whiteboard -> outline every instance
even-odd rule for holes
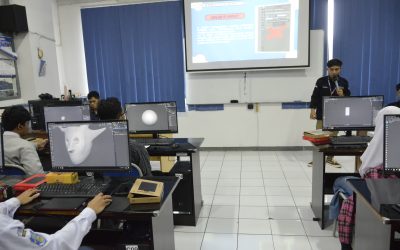
[[[235,100],[241,103],[283,102],[300,101],[309,101],[316,81],[324,72],[324,34],[322,30],[312,30],[310,33],[310,67],[302,69],[272,69],[261,71],[256,71],[216,72],[186,73],[186,90],[187,104],[225,104]]]

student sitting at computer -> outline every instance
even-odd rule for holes
[[[374,135],[369,145],[361,157],[362,164],[359,171],[362,178],[372,178],[370,179],[384,178],[382,173],[383,167],[383,148],[384,126],[384,115],[400,114],[400,108],[389,106],[379,111],[376,117]],[[351,244],[354,222],[355,202],[352,195],[343,202],[338,218],[338,224],[339,238],[342,245],[342,250],[352,249]],[[388,176],[391,178],[397,178],[394,176]]]
[[[19,106],[12,106],[5,109],[2,115],[2,124],[5,131],[3,135],[4,147],[4,156],[5,164],[14,164],[22,167],[27,175],[31,175],[39,173],[43,173],[43,168],[38,155],[37,150],[43,147],[47,142],[47,140],[40,141],[40,144],[36,144],[23,139],[20,137],[27,134],[30,128],[29,121],[32,119],[29,113],[23,106],[17,105]]]
[[[17,197],[0,203],[0,249],[58,249],[69,250],[78,249],[81,244],[84,237],[90,230],[92,223],[96,220],[96,215],[102,212],[106,206],[111,203],[111,196],[100,193],[91,200],[83,211],[60,230],[51,235],[43,233],[35,232],[30,229],[25,229],[24,225],[21,221],[13,219],[14,214],[20,205],[24,205],[29,203],[39,196],[38,190],[31,189],[24,192]]]
[[[97,112],[98,116],[100,120],[119,120],[125,119],[124,116],[120,101],[116,97],[111,97],[104,100],[101,100]],[[130,141],[129,144],[131,162],[137,165],[141,170],[144,176],[150,176],[152,175],[151,171],[151,167],[149,159],[149,155],[147,151],[143,145]]]
[[[98,92],[96,91],[90,91],[87,96],[88,102],[89,100],[90,114],[90,119],[93,120],[99,120],[97,113],[98,106],[100,101],[100,96]]]

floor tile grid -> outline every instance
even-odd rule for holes
[[[299,212],[297,208],[297,206],[295,203],[296,210],[298,215],[300,219],[300,221],[306,236],[307,236],[306,230],[305,225],[304,227],[303,219],[302,221],[299,213]],[[289,188],[290,193],[293,199],[294,199],[294,196],[292,188]],[[285,173],[287,172],[284,172],[285,178],[286,179],[287,179],[287,175]],[[307,240],[310,245],[311,245],[311,244],[308,237],[307,238]],[[307,174],[306,173],[306,177],[309,178],[309,179],[311,183],[311,180]],[[297,156],[296,159],[298,162]],[[304,170],[303,168],[303,172],[305,172]]]
[[[220,182],[220,177],[222,169],[223,164],[225,160],[225,152],[224,152],[221,164],[221,169],[220,167],[219,175],[218,177],[216,186],[214,192],[213,198],[213,202],[211,204],[211,210],[213,207],[215,195],[217,191],[219,180]],[[203,249],[203,245],[205,238],[207,234],[207,230],[209,219],[210,219],[211,211],[207,219],[206,226],[203,234],[203,238],[200,247],[200,249]],[[207,162],[208,156],[208,154],[206,160],[204,164]],[[240,200],[239,201],[240,203]],[[238,242],[237,243],[238,245]],[[237,250],[237,247],[236,248]]]
[[[261,168],[261,160],[266,161],[269,157],[274,160],[274,167],[278,161],[279,168],[283,173],[284,180],[286,181],[290,176],[286,175],[288,167],[281,165],[288,162],[290,167],[294,166],[297,168],[297,162],[299,167],[296,171],[300,168],[305,174],[305,178],[311,183],[311,169],[306,166],[307,160],[304,156],[311,158],[310,152],[291,153],[285,152],[278,152],[279,156],[273,152],[269,151],[267,152],[234,152],[235,155],[240,154],[240,159],[241,163],[240,170],[241,176],[240,174],[239,196],[242,196],[242,173],[247,171],[242,166],[249,161],[254,162],[256,158]],[[304,249],[324,249],[324,242],[337,243],[337,239],[332,237],[320,237],[313,235],[308,235],[307,229],[304,221],[300,214],[300,209],[304,209],[306,207],[300,208],[295,204],[296,211],[306,236],[295,236],[291,237],[271,234],[273,241],[273,249],[290,249],[286,244],[284,248],[281,248],[286,240],[290,241],[294,239],[301,239],[304,244]],[[208,161],[221,161],[221,166],[224,164],[226,159],[231,159],[227,153],[228,152],[206,153],[201,152],[201,168],[205,167]],[[242,238],[261,238],[265,239],[268,238],[261,235],[241,234],[238,231],[236,235],[236,249],[240,249]],[[219,175],[217,179],[217,184],[214,192],[213,199],[216,193],[219,181],[221,180],[221,169],[220,167]],[[267,176],[264,176],[264,171],[261,171],[263,187],[266,186],[265,180]],[[202,234],[202,247],[204,242],[205,237],[213,234],[204,232]],[[287,186],[293,199],[295,195],[287,182]],[[270,212],[270,204],[267,203],[268,212]],[[313,222],[309,220],[306,222],[309,226]],[[239,215],[240,213],[241,204],[239,198]],[[234,156],[235,160],[239,160],[238,156]],[[210,206],[214,206],[214,198]],[[222,240],[226,236],[221,236]],[[265,192],[265,196],[267,199],[267,195]],[[203,248],[208,250],[210,248]],[[262,156],[268,156],[266,158]],[[302,188],[305,190],[308,188]],[[238,222],[240,223],[240,217]],[[228,249],[234,249],[233,247]]]
[[[264,191],[265,192],[265,180],[264,171],[261,171],[262,179],[263,183]],[[270,212],[268,202],[268,197],[267,200],[267,207],[268,215],[268,219],[271,220],[270,216]],[[270,223],[269,222],[269,227],[271,234],[272,238],[273,237],[272,235],[273,231],[272,233],[272,227]],[[273,238],[272,239],[272,246],[274,250],[275,248],[275,244]],[[260,164],[261,167],[261,158],[259,158]],[[265,193],[266,198],[267,196],[267,194]],[[274,154],[275,156],[273,157],[276,157],[276,155]],[[239,242],[238,243],[239,245]]]

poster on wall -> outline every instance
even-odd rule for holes
[[[0,35],[0,99],[7,99],[15,97],[18,97],[17,76],[16,64],[17,56],[13,49],[13,40],[11,37]]]

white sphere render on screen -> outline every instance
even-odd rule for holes
[[[142,119],[143,123],[149,126],[152,126],[156,124],[158,120],[158,116],[156,112],[152,110],[145,110],[142,115]]]

